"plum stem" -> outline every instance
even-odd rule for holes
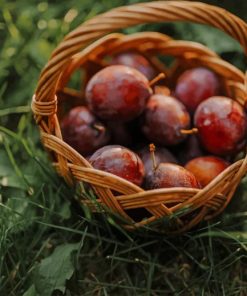
[[[153,167],[153,171],[155,171],[157,167],[157,164],[155,156],[155,150],[156,148],[154,144],[152,142],[149,146],[149,148],[151,156]]]
[[[194,134],[198,133],[198,129],[197,128],[193,128],[191,129],[187,129],[189,130],[183,129],[182,130],[181,128],[180,133],[186,135]]]
[[[105,131],[105,127],[99,124],[93,124],[93,126],[92,127],[98,131],[100,132],[104,132]]]
[[[153,85],[160,80],[166,77],[167,76],[163,73],[158,74],[155,78],[154,78],[150,81],[149,82],[149,86],[152,86]]]

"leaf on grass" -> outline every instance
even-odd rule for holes
[[[0,184],[5,187],[11,187],[20,189],[25,190],[27,189],[27,186],[22,179],[18,176],[14,174],[7,176],[0,178]]]
[[[3,177],[14,173],[14,171],[12,167],[7,154],[4,150],[0,150],[0,177]]]
[[[66,280],[70,279],[74,271],[74,267],[71,258],[71,253],[79,248],[79,243],[75,244],[66,244],[58,246],[50,256],[42,260],[36,270],[35,277],[34,281],[36,290],[40,295],[45,296],[50,296],[54,290],[59,290],[63,293],[65,292],[65,288]]]
[[[35,213],[34,209],[29,204],[27,199],[18,197],[19,198],[9,197],[5,205],[1,210],[2,210],[2,217],[5,217],[1,225],[5,225],[6,229],[7,227],[11,233],[16,233],[22,231],[23,231],[29,227],[32,222],[31,216],[32,217],[34,217]]]
[[[2,185],[4,187],[19,188],[17,189],[27,190],[28,188],[27,181],[28,183],[29,184],[34,186],[40,184],[40,174],[39,176],[36,172],[34,175],[28,174],[23,174],[23,178],[14,173],[13,173],[10,175],[0,176],[0,185]],[[24,179],[25,177],[25,181]]]

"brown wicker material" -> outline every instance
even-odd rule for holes
[[[54,166],[70,185],[83,181],[91,185],[97,197],[95,202],[81,193],[80,202],[89,206],[92,210],[111,211],[116,213],[125,220],[121,222],[128,230],[155,222],[158,226],[161,217],[175,217],[171,227],[165,230],[178,232],[186,231],[201,221],[210,219],[223,211],[231,199],[237,187],[247,170],[247,157],[236,162],[225,170],[203,189],[174,188],[151,190],[147,191],[123,179],[108,173],[94,169],[87,160],[62,140],[57,110],[63,102],[60,94],[68,92],[70,96],[83,104],[83,92],[66,89],[66,85],[71,75],[76,69],[87,68],[88,63],[102,60],[105,56],[132,49],[137,50],[147,57],[154,67],[160,72],[165,72],[168,80],[182,69],[200,65],[210,68],[222,77],[227,94],[244,106],[247,102],[245,77],[242,72],[230,64],[224,61],[212,51],[204,46],[194,42],[182,41],[176,41],[165,35],[153,32],[138,33],[127,36],[119,33],[107,34],[120,29],[144,23],[175,21],[190,21],[198,23],[211,25],[225,32],[237,40],[247,53],[247,26],[242,20],[223,9],[202,3],[182,1],[157,1],[121,7],[95,17],[86,22],[66,36],[53,53],[50,60],[42,71],[32,103],[32,108],[41,131],[41,137],[44,145],[51,154],[54,160]],[[139,221],[138,216],[133,220],[128,213],[129,209],[146,209],[150,214],[150,218]],[[166,68],[156,57],[157,54],[173,56],[177,60],[171,69]]]

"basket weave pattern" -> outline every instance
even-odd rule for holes
[[[247,100],[245,75],[232,65],[224,61],[212,51],[198,43],[186,41],[176,41],[163,34],[152,32],[138,33],[127,36],[119,33],[109,33],[138,24],[173,21],[190,21],[203,24],[209,24],[222,30],[237,40],[247,52],[247,25],[241,20],[223,9],[202,3],[173,1],[168,2],[158,1],[117,8],[91,19],[66,36],[53,53],[49,61],[41,73],[36,91],[32,101],[32,107],[36,121],[40,128],[43,144],[52,155],[54,160],[54,166],[69,184],[80,181],[90,183],[97,197],[97,201],[111,211],[115,212],[125,219],[125,228],[132,229],[153,222],[163,217],[179,213],[179,218],[175,219],[176,223],[175,232],[186,231],[201,221],[209,219],[222,212],[231,199],[239,183],[247,171],[247,157],[234,163],[203,189],[173,188],[151,190],[147,191],[123,179],[108,173],[94,169],[84,157],[63,141],[58,118],[59,96],[57,97],[58,92],[63,90],[73,72],[79,68],[85,68],[88,61],[100,60],[105,56],[128,50],[136,50],[148,58],[151,64],[160,72],[165,72],[167,77],[177,72],[182,64],[186,67],[193,67],[193,65],[201,65],[210,68],[222,77],[227,94],[244,106]],[[150,214],[150,218],[140,221],[134,221],[128,214],[128,210],[145,208]],[[175,56],[176,62],[172,69],[168,69],[154,56],[158,54]],[[92,210],[96,210],[95,203],[82,196],[80,202],[88,205]]]

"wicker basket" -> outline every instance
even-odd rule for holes
[[[105,56],[128,50],[137,50],[147,57],[157,71],[166,72],[167,76],[175,75],[182,68],[188,68],[197,65],[203,65],[218,73],[224,83],[227,94],[244,106],[247,99],[245,77],[242,72],[230,64],[224,61],[212,51],[198,43],[185,41],[176,41],[165,35],[153,32],[138,33],[128,36],[118,33],[110,33],[117,30],[144,23],[148,23],[172,21],[190,21],[198,23],[211,25],[227,33],[234,38],[247,50],[247,26],[242,20],[223,9],[202,3],[181,1],[156,1],[117,8],[96,17],[86,22],[66,36],[53,53],[50,60],[42,71],[32,103],[32,107],[36,121],[40,128],[43,144],[51,154],[56,168],[70,185],[80,182],[89,183],[97,196],[96,202],[82,194],[79,201],[95,211],[100,208],[102,210],[116,213],[122,218],[121,223],[128,229],[134,229],[149,224],[169,232],[181,232],[189,229],[201,221],[210,219],[223,211],[231,199],[237,187],[247,170],[247,157],[236,162],[229,167],[203,189],[174,188],[151,190],[147,191],[123,179],[108,173],[93,169],[88,161],[62,140],[57,109],[63,102],[61,94],[66,93],[66,85],[72,73],[77,69],[86,69],[90,63],[100,60]],[[177,60],[172,69],[168,69],[156,58],[157,54],[172,56]],[[150,217],[139,221],[137,216],[133,220],[127,212],[131,209],[141,210],[145,209],[150,213]],[[73,91],[69,94],[79,103],[77,92]],[[166,223],[168,227],[164,229],[164,220],[174,222]],[[165,217],[169,219],[160,219]]]

